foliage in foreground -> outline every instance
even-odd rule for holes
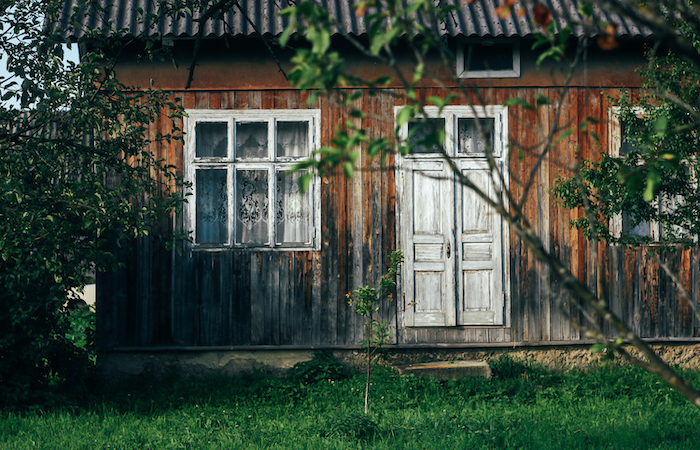
[[[346,378],[305,377],[306,383],[294,377],[277,379],[249,373],[232,379],[218,378],[200,382],[188,381],[156,382],[147,379],[121,387],[88,404],[39,413],[6,413],[0,416],[0,447],[8,450],[32,448],[58,449],[269,448],[530,448],[534,449],[563,448],[696,448],[697,411],[676,392],[654,376],[632,366],[602,366],[583,372],[554,373],[502,357],[493,361],[494,379],[470,378],[445,382],[411,376],[398,376],[390,370],[377,370],[373,388],[378,397],[369,416],[362,414],[364,376],[359,374]],[[689,379],[700,381],[699,372],[684,372]],[[317,362],[321,372],[327,370]]]
[[[103,42],[95,35],[77,63],[64,61],[63,41],[49,29],[36,24],[54,23],[63,2],[51,0],[18,0],[2,10],[0,50],[10,76],[0,77],[0,311],[0,402],[18,405],[41,400],[58,386],[67,389],[82,382],[90,364],[87,352],[73,344],[69,336],[71,324],[67,312],[77,300],[77,294],[89,281],[88,273],[113,267],[115,259],[109,251],[135,238],[155,233],[161,220],[180,206],[183,198],[172,189],[180,183],[171,167],[154,157],[152,150],[160,143],[177,137],[177,128],[154,134],[148,128],[163,115],[176,120],[181,112],[167,93],[151,89],[136,92],[118,81],[111,70],[120,44]]]
[[[638,72],[645,80],[646,91],[638,98],[631,98],[629,92],[618,100],[622,153],[618,156],[601,153],[599,161],[583,161],[576,175],[559,179],[552,193],[567,207],[573,209],[590,205],[595,221],[592,227],[586,215],[571,223],[591,239],[591,228],[596,230],[598,238],[616,244],[640,244],[656,240],[671,244],[697,245],[693,238],[700,233],[700,194],[697,183],[698,165],[697,129],[700,106],[700,68],[670,52],[661,56],[650,50],[648,54],[649,66]],[[611,219],[623,213],[628,223],[617,237],[610,229]],[[643,223],[649,229],[649,223],[655,223],[660,228],[654,238],[639,233],[636,227]],[[695,43],[700,42],[693,33],[689,33]]]

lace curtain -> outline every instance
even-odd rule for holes
[[[446,130],[445,129],[445,122],[444,118],[429,118],[424,121],[416,119],[409,122],[408,129],[410,137],[410,142],[413,146],[410,152],[415,154],[426,153],[440,153],[441,151],[440,146],[436,143],[431,148],[427,148],[421,141],[425,139],[429,134]]]
[[[196,125],[196,157],[227,157],[227,138],[228,124],[225,122],[198,122]]]
[[[227,171],[223,169],[196,170],[196,241],[200,243],[219,244],[227,242],[227,223],[228,219],[227,208]]]
[[[494,118],[483,119],[479,119],[479,123],[482,133],[480,133],[477,127],[476,119],[467,119],[463,118],[458,120],[458,153],[485,153],[487,146],[493,150]]]
[[[297,243],[301,244],[310,242],[310,237],[309,235],[311,215],[310,210],[310,190],[305,193],[302,193],[298,182],[303,173],[277,172],[277,181],[276,230],[276,239],[278,244],[293,244]]]
[[[298,158],[307,157],[309,154],[308,147],[308,122],[283,122],[277,122],[277,158],[287,158],[291,157]]]
[[[236,123],[236,159],[268,158],[268,124],[264,122]]]
[[[244,244],[268,244],[268,206],[269,202],[268,183],[268,172],[264,170],[236,170],[236,203],[237,207],[236,220],[236,242]]]

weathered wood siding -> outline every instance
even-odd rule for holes
[[[167,250],[158,239],[139,240],[133,250],[117,255],[127,263],[125,269],[101,275],[98,286],[100,340],[107,348],[146,347],[351,346],[363,339],[359,319],[347,302],[346,293],[366,283],[376,284],[386,267],[386,257],[397,245],[396,221],[397,211],[395,174],[391,157],[383,165],[362,155],[356,175],[349,180],[337,172],[321,182],[322,235],[320,251],[198,251],[183,243],[178,250]],[[608,146],[608,95],[619,95],[614,89],[571,88],[565,95],[558,119],[552,106],[532,111],[514,107],[509,110],[509,137],[512,148],[523,147],[522,155],[510,152],[510,187],[519,198],[537,157],[533,151],[553,126],[572,125],[577,131],[557,144],[542,163],[525,203],[524,213],[547,247],[573,269],[579,279],[594,287],[600,274],[613,310],[629,320],[641,337],[697,337],[699,326],[673,284],[645,254],[645,249],[631,250],[600,245],[602,266],[595,261],[590,243],[568,224],[579,213],[559,207],[550,197],[550,189],[577,156],[593,159]],[[506,303],[510,327],[398,328],[395,340],[401,344],[428,344],[577,342],[582,337],[566,318],[567,314],[582,322],[583,317],[564,296],[561,302],[551,297],[562,290],[511,232],[509,247],[510,295]],[[306,96],[295,90],[282,90],[173,92],[173,97],[181,98],[185,108],[246,109],[306,108]],[[368,114],[362,125],[372,137],[392,133],[395,102],[391,95],[369,96],[367,92],[356,103]],[[520,87],[484,89],[485,103],[498,105],[515,96],[534,102],[537,93],[557,100],[557,89]],[[324,98],[312,107],[321,109],[322,143],[328,143],[336,126],[348,120],[347,110]],[[671,260],[694,299],[698,299],[697,266],[689,250]],[[153,148],[157,158],[164,158],[183,171],[183,147],[178,141]],[[404,306],[400,298],[381,307],[381,315],[395,326]],[[585,133],[576,126],[588,115],[600,119]],[[423,89],[421,96],[443,95],[440,89]],[[163,120],[153,131],[166,131],[170,122]],[[182,218],[175,218],[164,227],[180,226]]]

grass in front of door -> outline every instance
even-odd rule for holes
[[[362,375],[343,376],[340,372],[323,367],[316,371],[306,368],[283,380],[252,373],[232,379],[210,379],[204,382],[180,381],[162,382],[144,381],[108,391],[84,404],[67,406],[48,411],[0,412],[0,448],[4,450],[25,449],[302,449],[454,449],[489,448],[574,449],[607,448],[624,449],[698,448],[699,411],[655,377],[633,367],[599,367],[586,372],[552,373],[503,358],[492,363],[494,377],[490,380],[475,378],[444,382],[412,376],[400,376],[382,368],[373,375],[371,411],[366,417],[363,413],[364,380]],[[684,372],[697,386],[700,381],[699,372]]]

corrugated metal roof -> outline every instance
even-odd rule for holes
[[[141,18],[157,13],[157,3],[153,0],[96,0],[100,6],[89,13],[77,14],[73,25],[69,25],[72,12],[78,11],[85,0],[67,0],[61,14],[61,34],[66,38],[81,38],[90,30],[118,30],[117,34],[125,37],[134,36],[156,36],[180,38],[197,36],[200,26],[195,17],[182,17],[176,20],[170,17],[163,17],[158,20],[145,21]],[[579,0],[522,0],[515,4],[514,10],[522,9],[525,13],[520,18],[516,13],[502,20],[495,11],[503,0],[438,0],[442,6],[458,6],[457,10],[450,13],[448,21],[440,27],[442,32],[451,36],[482,37],[524,37],[533,35],[536,31],[532,18],[535,5],[542,4],[552,12],[559,30],[568,22],[581,20],[578,10]],[[277,14],[288,5],[290,0],[231,0],[232,8],[223,16],[205,21],[204,37],[266,35],[276,36],[282,33],[288,21]],[[337,33],[361,36],[366,33],[363,17],[357,15],[353,6],[360,0],[316,0],[339,24]],[[637,37],[650,37],[651,31],[613,13],[603,11],[598,7],[594,8],[594,20],[616,24],[618,36]],[[574,34],[580,34],[583,29],[579,27]]]

